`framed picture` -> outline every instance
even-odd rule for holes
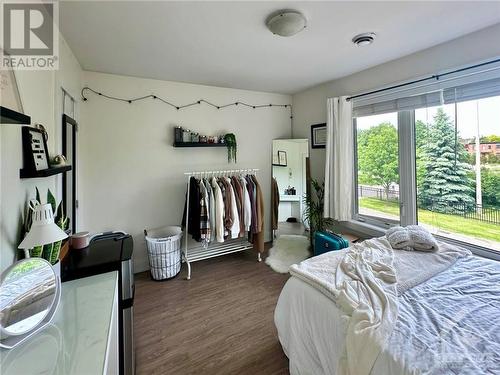
[[[278,151],[278,161],[280,166],[287,166],[287,156],[286,151]]]
[[[2,104],[1,105],[9,109],[20,113],[24,113],[22,104],[14,72],[12,69],[0,70],[0,95]],[[8,56],[7,52],[6,54],[0,47],[0,56]]]
[[[323,124],[319,124],[311,125],[311,147],[314,148],[325,148],[326,146],[327,133],[326,128],[326,123],[321,123]]]
[[[43,131],[39,129],[25,126],[22,130],[23,149],[25,164],[28,170],[35,171],[41,171],[49,168],[49,158],[46,141]]]

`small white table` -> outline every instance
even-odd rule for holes
[[[280,222],[284,222],[290,217],[296,217],[300,222],[301,218],[300,212],[301,198],[299,195],[280,195],[280,200],[278,220]]]
[[[119,374],[118,352],[118,272],[113,272],[107,273],[63,283],[62,288],[61,302],[51,324],[24,343],[11,350],[0,349],[1,375],[60,374],[84,375],[91,374]]]

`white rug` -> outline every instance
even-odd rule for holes
[[[299,263],[304,260],[310,257],[309,246],[310,245],[309,240],[306,236],[296,235],[281,235],[275,242],[274,246],[269,250],[269,255],[264,262],[271,267],[275,271],[279,273],[288,273],[289,267],[293,264]]]

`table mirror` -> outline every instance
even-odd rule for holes
[[[11,348],[19,344],[48,324],[55,312],[60,296],[60,283],[50,263],[41,258],[30,258],[19,261],[7,269],[2,275],[0,287],[0,347]]]

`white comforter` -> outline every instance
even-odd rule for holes
[[[386,340],[392,332],[393,324],[397,317],[396,273],[393,264],[393,251],[386,239],[376,239],[354,245],[345,251],[328,253],[302,262],[298,265],[293,265],[290,269],[290,273],[308,283],[330,298],[342,309],[346,323],[345,348],[338,364],[337,372],[342,375],[368,375]]]
[[[475,374],[500,372],[500,320],[500,265],[496,262],[468,256],[447,269],[421,284],[404,291],[397,297],[398,307],[398,318],[393,324],[393,330],[373,365],[371,374],[418,374],[422,373],[445,374],[466,373]],[[275,314],[275,320],[281,343],[290,360],[290,373],[295,374],[337,374],[342,354],[345,350],[349,319],[343,318],[346,314],[324,293],[293,276],[285,286],[279,300]]]

